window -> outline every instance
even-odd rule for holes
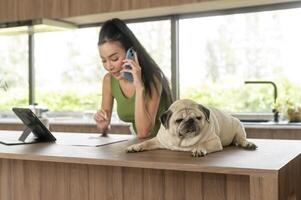
[[[43,33],[35,34],[35,54],[36,76],[36,100],[39,104],[46,105],[51,111],[71,111],[96,110],[101,100],[102,78],[106,72],[102,66],[99,57],[97,44],[98,40],[99,27],[92,28],[84,28],[73,31],[63,32]],[[131,23],[129,26],[149,53],[150,53],[168,77],[170,77],[170,21],[154,21],[152,22]]]
[[[36,90],[36,102],[46,106],[52,111],[74,111],[96,109],[100,96],[100,89],[99,85],[101,76],[105,71],[100,67],[100,61],[97,48],[98,32],[98,28],[85,28],[81,29],[63,32],[59,32],[41,33],[35,34],[35,46]]]
[[[17,106],[21,106],[28,105],[28,42],[28,38],[25,34],[24,36],[0,36],[0,73],[0,110],[5,111],[10,111],[12,107]]]
[[[271,112],[273,101],[273,88],[269,85],[246,85],[243,81],[256,80],[274,81],[278,87],[278,92],[279,102],[294,101],[300,104],[301,94],[301,81],[300,76],[301,72],[299,55],[301,51],[301,25],[298,20],[301,18],[301,8],[292,9],[216,16],[185,19],[181,19],[179,24],[180,44],[180,94],[181,98],[191,98],[208,105],[216,106],[234,112]]]
[[[171,35],[170,31],[171,27],[170,20],[162,20],[160,21],[143,22],[137,23],[133,23],[129,24],[130,29],[132,30],[138,39],[149,53],[152,57],[157,63],[169,80],[171,79]]]
[[[222,108],[232,112],[271,112],[273,103],[273,88],[266,84],[258,85],[244,84],[245,81],[274,81],[278,87],[278,104],[293,103],[300,104],[301,94],[300,63],[298,55],[301,49],[301,27],[297,20],[301,18],[301,8],[280,10],[190,18],[179,18],[180,98],[191,98],[205,104]],[[64,32],[42,33],[35,34],[35,54],[36,102],[46,106],[53,111],[72,111],[95,110],[100,104],[101,98],[102,78],[106,72],[101,65],[98,53],[97,43],[99,27],[93,27]],[[1,110],[10,109],[11,105],[19,105],[28,103],[28,79],[27,36],[1,36],[1,56],[0,65],[1,73],[0,80],[5,79],[10,89],[6,91],[0,89],[5,98],[1,98]],[[128,24],[138,38],[162,69],[169,79],[171,79],[171,20],[159,20]]]

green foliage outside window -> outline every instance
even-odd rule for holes
[[[211,83],[206,85],[206,87],[196,89],[195,87],[191,89],[186,90],[184,96],[187,98],[195,100],[206,105],[217,107],[227,110],[231,112],[270,112],[275,106],[279,110],[283,112],[289,106],[301,106],[301,87],[292,83],[288,79],[284,79],[277,82],[278,90],[278,97],[275,105],[273,97],[274,96],[273,89],[270,85],[246,85],[244,86],[240,85],[236,87],[228,88],[223,88],[220,83]]]
[[[73,92],[61,93],[56,92],[52,92],[41,94],[40,98],[43,103],[43,105],[47,107],[50,111],[71,111],[90,110],[94,110],[98,108],[98,102],[102,99],[97,93],[83,94],[73,91]],[[9,110],[13,107],[17,105],[18,106],[28,106],[28,100],[27,96],[23,95],[14,96],[14,95],[10,96],[5,94],[4,92],[0,92],[0,96],[5,95],[6,97],[0,99],[0,110]]]
[[[247,85],[242,87],[248,87],[244,89],[240,86],[228,89],[222,88],[220,84],[207,84],[206,87],[195,89],[195,88],[187,90],[185,94],[186,98],[193,99],[201,103],[208,105],[222,108],[232,112],[271,112],[274,105],[273,102],[273,88],[268,85]],[[40,94],[39,99],[52,111],[63,111],[86,110],[92,110],[97,109],[101,100],[101,95],[96,93],[84,93],[76,91],[68,92],[63,93],[57,92],[51,92]],[[280,110],[284,109],[288,106],[297,105],[301,105],[301,88],[298,86],[291,83],[287,80],[283,80],[282,82],[278,81],[278,98],[277,105]],[[19,105],[28,106],[28,100],[23,94],[17,95],[7,95],[4,91],[0,91],[1,96],[5,95],[6,98],[0,98],[0,110],[6,110],[15,105]]]
[[[98,106],[98,102],[102,99],[96,93],[82,94],[76,91],[70,92],[70,91],[66,93],[59,93],[51,92],[53,93],[39,94],[41,95],[40,99],[46,106],[47,104],[48,109],[52,111],[75,111],[92,110],[96,110]],[[50,98],[46,98],[50,96],[52,97]]]

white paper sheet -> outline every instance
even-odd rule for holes
[[[91,146],[93,147],[105,145],[128,140],[131,137],[128,135],[119,135],[109,134],[105,136],[103,136],[99,134],[79,134],[81,135],[73,134],[69,136],[71,137],[67,138],[65,134],[64,137],[60,137],[59,134],[55,134],[56,138],[57,138],[56,143],[61,145],[80,146]]]

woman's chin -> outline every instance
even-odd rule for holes
[[[117,72],[118,73],[111,73],[112,76],[117,79],[120,79],[121,75],[121,74]]]

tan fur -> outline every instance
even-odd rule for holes
[[[215,108],[207,108],[191,100],[185,99],[183,100],[179,100],[173,103],[168,110],[171,114],[168,120],[167,127],[161,125],[160,129],[156,137],[140,143],[129,146],[126,150],[128,152],[134,152],[157,149],[166,149],[182,151],[188,151],[192,152],[192,155],[197,157],[206,155],[208,153],[219,151],[223,149],[223,146],[227,146],[233,144],[249,149],[257,149],[256,145],[248,141],[247,142],[245,130],[242,124],[239,120],[224,112]],[[205,110],[210,111],[210,115],[207,120]]]

